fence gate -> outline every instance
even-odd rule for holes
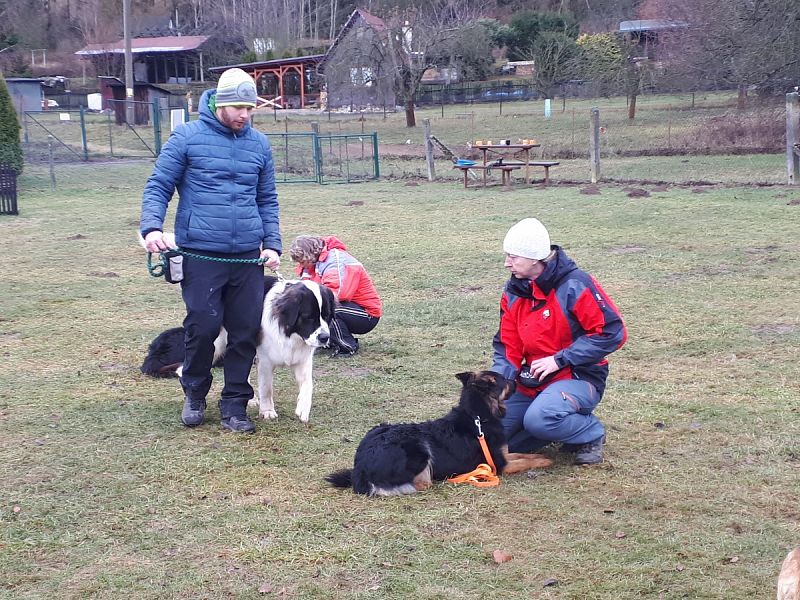
[[[163,112],[155,102],[132,102],[135,120],[133,125],[126,122],[124,112],[124,102],[110,101],[116,110],[90,111],[83,106],[76,110],[52,109],[44,111],[24,111],[22,120],[23,134],[23,148],[27,162],[45,162],[52,159],[58,162],[87,161],[91,159],[122,158],[153,158],[160,152],[161,130]]]
[[[380,175],[377,132],[370,134],[326,134],[314,136],[315,148],[314,153],[318,165],[317,170],[319,183],[347,183],[378,179]]]
[[[310,132],[307,133],[269,133],[273,155],[276,183],[342,183],[366,181],[379,178],[379,165],[377,133],[367,134],[318,134]]]

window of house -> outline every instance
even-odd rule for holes
[[[369,67],[352,67],[350,70],[351,83],[356,86],[371,87],[374,83],[374,78],[373,69]]]

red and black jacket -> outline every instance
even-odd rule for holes
[[[516,378],[522,366],[534,360],[553,355],[560,369],[551,380],[578,379],[592,383],[600,395],[604,392],[608,370],[606,356],[621,347],[627,339],[627,332],[619,311],[594,278],[582,270],[557,246],[552,246],[556,253],[553,259],[548,261],[542,274],[533,281],[512,276],[506,285],[501,302],[500,327],[493,341],[494,354],[492,369],[508,378]],[[534,397],[540,390],[519,386],[518,390]]]

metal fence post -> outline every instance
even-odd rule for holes
[[[109,148],[110,156],[114,157],[113,142],[112,126],[111,119],[111,113],[109,110],[107,113],[107,121],[109,140]]]
[[[380,169],[378,143],[378,136],[377,132],[372,132],[373,153],[374,169],[375,179],[380,179]]]
[[[152,103],[153,115],[154,143],[154,149],[156,157],[160,154],[162,143],[161,120],[161,111],[158,99],[154,99]]]
[[[84,161],[88,161],[88,148],[86,127],[85,116],[85,109],[82,104],[80,107],[80,121],[81,133],[82,145],[83,149]]]
[[[48,133],[48,158],[49,166],[50,184],[51,190],[56,190],[56,180],[54,166],[53,141],[53,136]]]
[[[316,175],[316,177],[318,184],[323,184],[322,148],[319,135],[317,133],[313,133],[314,156],[314,160]]]
[[[600,160],[599,137],[599,109],[594,106],[591,110],[590,141],[590,159],[591,183],[598,183],[600,176]]]
[[[786,154],[787,160],[788,182],[791,186],[800,182],[800,96],[797,92],[793,92],[786,95]]]

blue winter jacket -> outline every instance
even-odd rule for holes
[[[154,230],[162,230],[167,207],[176,189],[179,195],[175,224],[176,243],[183,248],[222,253],[243,253],[261,248],[282,251],[279,223],[279,212],[271,147],[265,135],[248,125],[237,134],[221,123],[209,106],[209,101],[217,92],[209,89],[202,95],[199,106],[200,119],[177,126],[164,146],[144,189],[140,227],[143,236]]]

